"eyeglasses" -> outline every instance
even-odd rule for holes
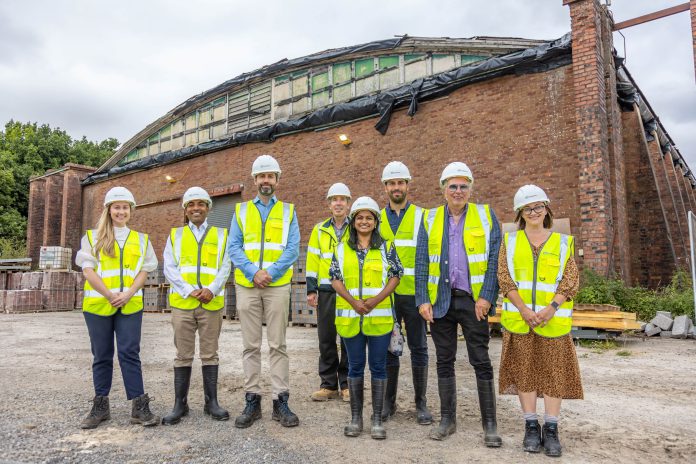
[[[470,186],[467,184],[450,184],[447,189],[451,191],[452,192],[457,192],[455,191],[460,190],[463,192],[469,190]]]
[[[538,205],[534,207],[526,207],[522,209],[523,214],[528,216],[532,214],[532,213],[539,214],[546,210],[546,206],[542,204],[543,205]]]

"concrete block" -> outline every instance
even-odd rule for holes
[[[663,315],[671,319],[673,318],[671,312],[667,311],[658,311],[657,310],[656,315]]]
[[[670,331],[661,331],[660,334],[661,337],[666,338],[671,338],[672,334],[672,332]]]
[[[674,320],[672,328],[672,337],[681,339],[686,338],[690,329],[692,325],[691,321],[689,317],[685,315],[680,315],[682,316],[677,316]]]
[[[651,323],[646,324],[645,333],[648,336],[653,336],[658,334],[663,330]]]
[[[696,326],[692,325],[691,329],[689,331],[688,338],[692,339],[696,338]]]
[[[640,325],[640,329],[641,331],[645,331],[646,327],[647,327],[648,323],[642,321],[638,321],[638,322]]]
[[[667,331],[671,330],[673,324],[673,320],[669,317],[663,314],[657,314],[655,318],[650,321],[653,324],[661,328],[663,331]]]

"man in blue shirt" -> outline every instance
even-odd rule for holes
[[[299,255],[300,232],[293,204],[278,201],[274,193],[279,181],[281,171],[278,162],[270,155],[260,155],[252,165],[252,175],[258,194],[253,200],[236,205],[230,228],[228,243],[228,253],[235,267],[237,307],[241,325],[243,342],[243,366],[245,377],[245,410],[235,419],[235,426],[242,428],[250,427],[261,415],[261,389],[260,385],[262,326],[266,321],[269,350],[273,406],[272,418],[287,427],[299,425],[299,419],[288,407],[289,389],[289,363],[286,347],[286,331],[288,316],[292,267]]]

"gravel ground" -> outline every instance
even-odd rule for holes
[[[80,312],[16,315],[0,314],[0,462],[94,463],[185,462],[294,463],[317,462],[488,462],[496,459],[509,462],[537,462],[548,459],[541,455],[528,455],[521,451],[523,425],[516,396],[498,398],[498,422],[504,446],[494,451],[483,446],[474,375],[467,362],[464,342],[460,342],[458,369],[458,432],[443,443],[428,440],[429,427],[415,425],[410,366],[402,367],[397,416],[387,423],[388,440],[372,441],[368,433],[354,440],[342,436],[342,428],[350,416],[348,404],[338,401],[313,404],[308,395],[318,386],[316,329],[300,327],[288,328],[288,344],[291,362],[291,408],[300,416],[300,427],[287,429],[272,421],[267,347],[263,356],[263,418],[248,429],[236,429],[231,422],[215,422],[204,415],[200,364],[196,360],[189,398],[191,413],[178,426],[145,428],[129,425],[130,404],[126,401],[119,372],[116,368],[111,398],[112,418],[93,431],[80,431],[79,422],[89,409],[92,395],[89,340]],[[578,349],[586,400],[564,402],[560,428],[565,462],[595,462],[603,459],[618,462],[696,462],[696,440],[692,429],[696,419],[696,405],[693,400],[696,389],[696,344],[693,340],[633,339],[624,341],[619,350]],[[155,398],[151,406],[156,413],[164,416],[173,405],[172,364],[174,350],[168,314],[146,314],[143,327],[142,357],[146,391]],[[225,321],[221,338],[220,402],[234,418],[243,408],[240,324]],[[437,414],[438,404],[435,368],[431,362],[429,404]],[[491,341],[491,356],[497,372],[501,343],[500,337]]]

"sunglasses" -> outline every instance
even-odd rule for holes
[[[448,188],[448,190],[452,192],[457,192],[455,191],[460,190],[463,192],[469,190],[470,186],[467,184],[450,184],[447,188]]]

